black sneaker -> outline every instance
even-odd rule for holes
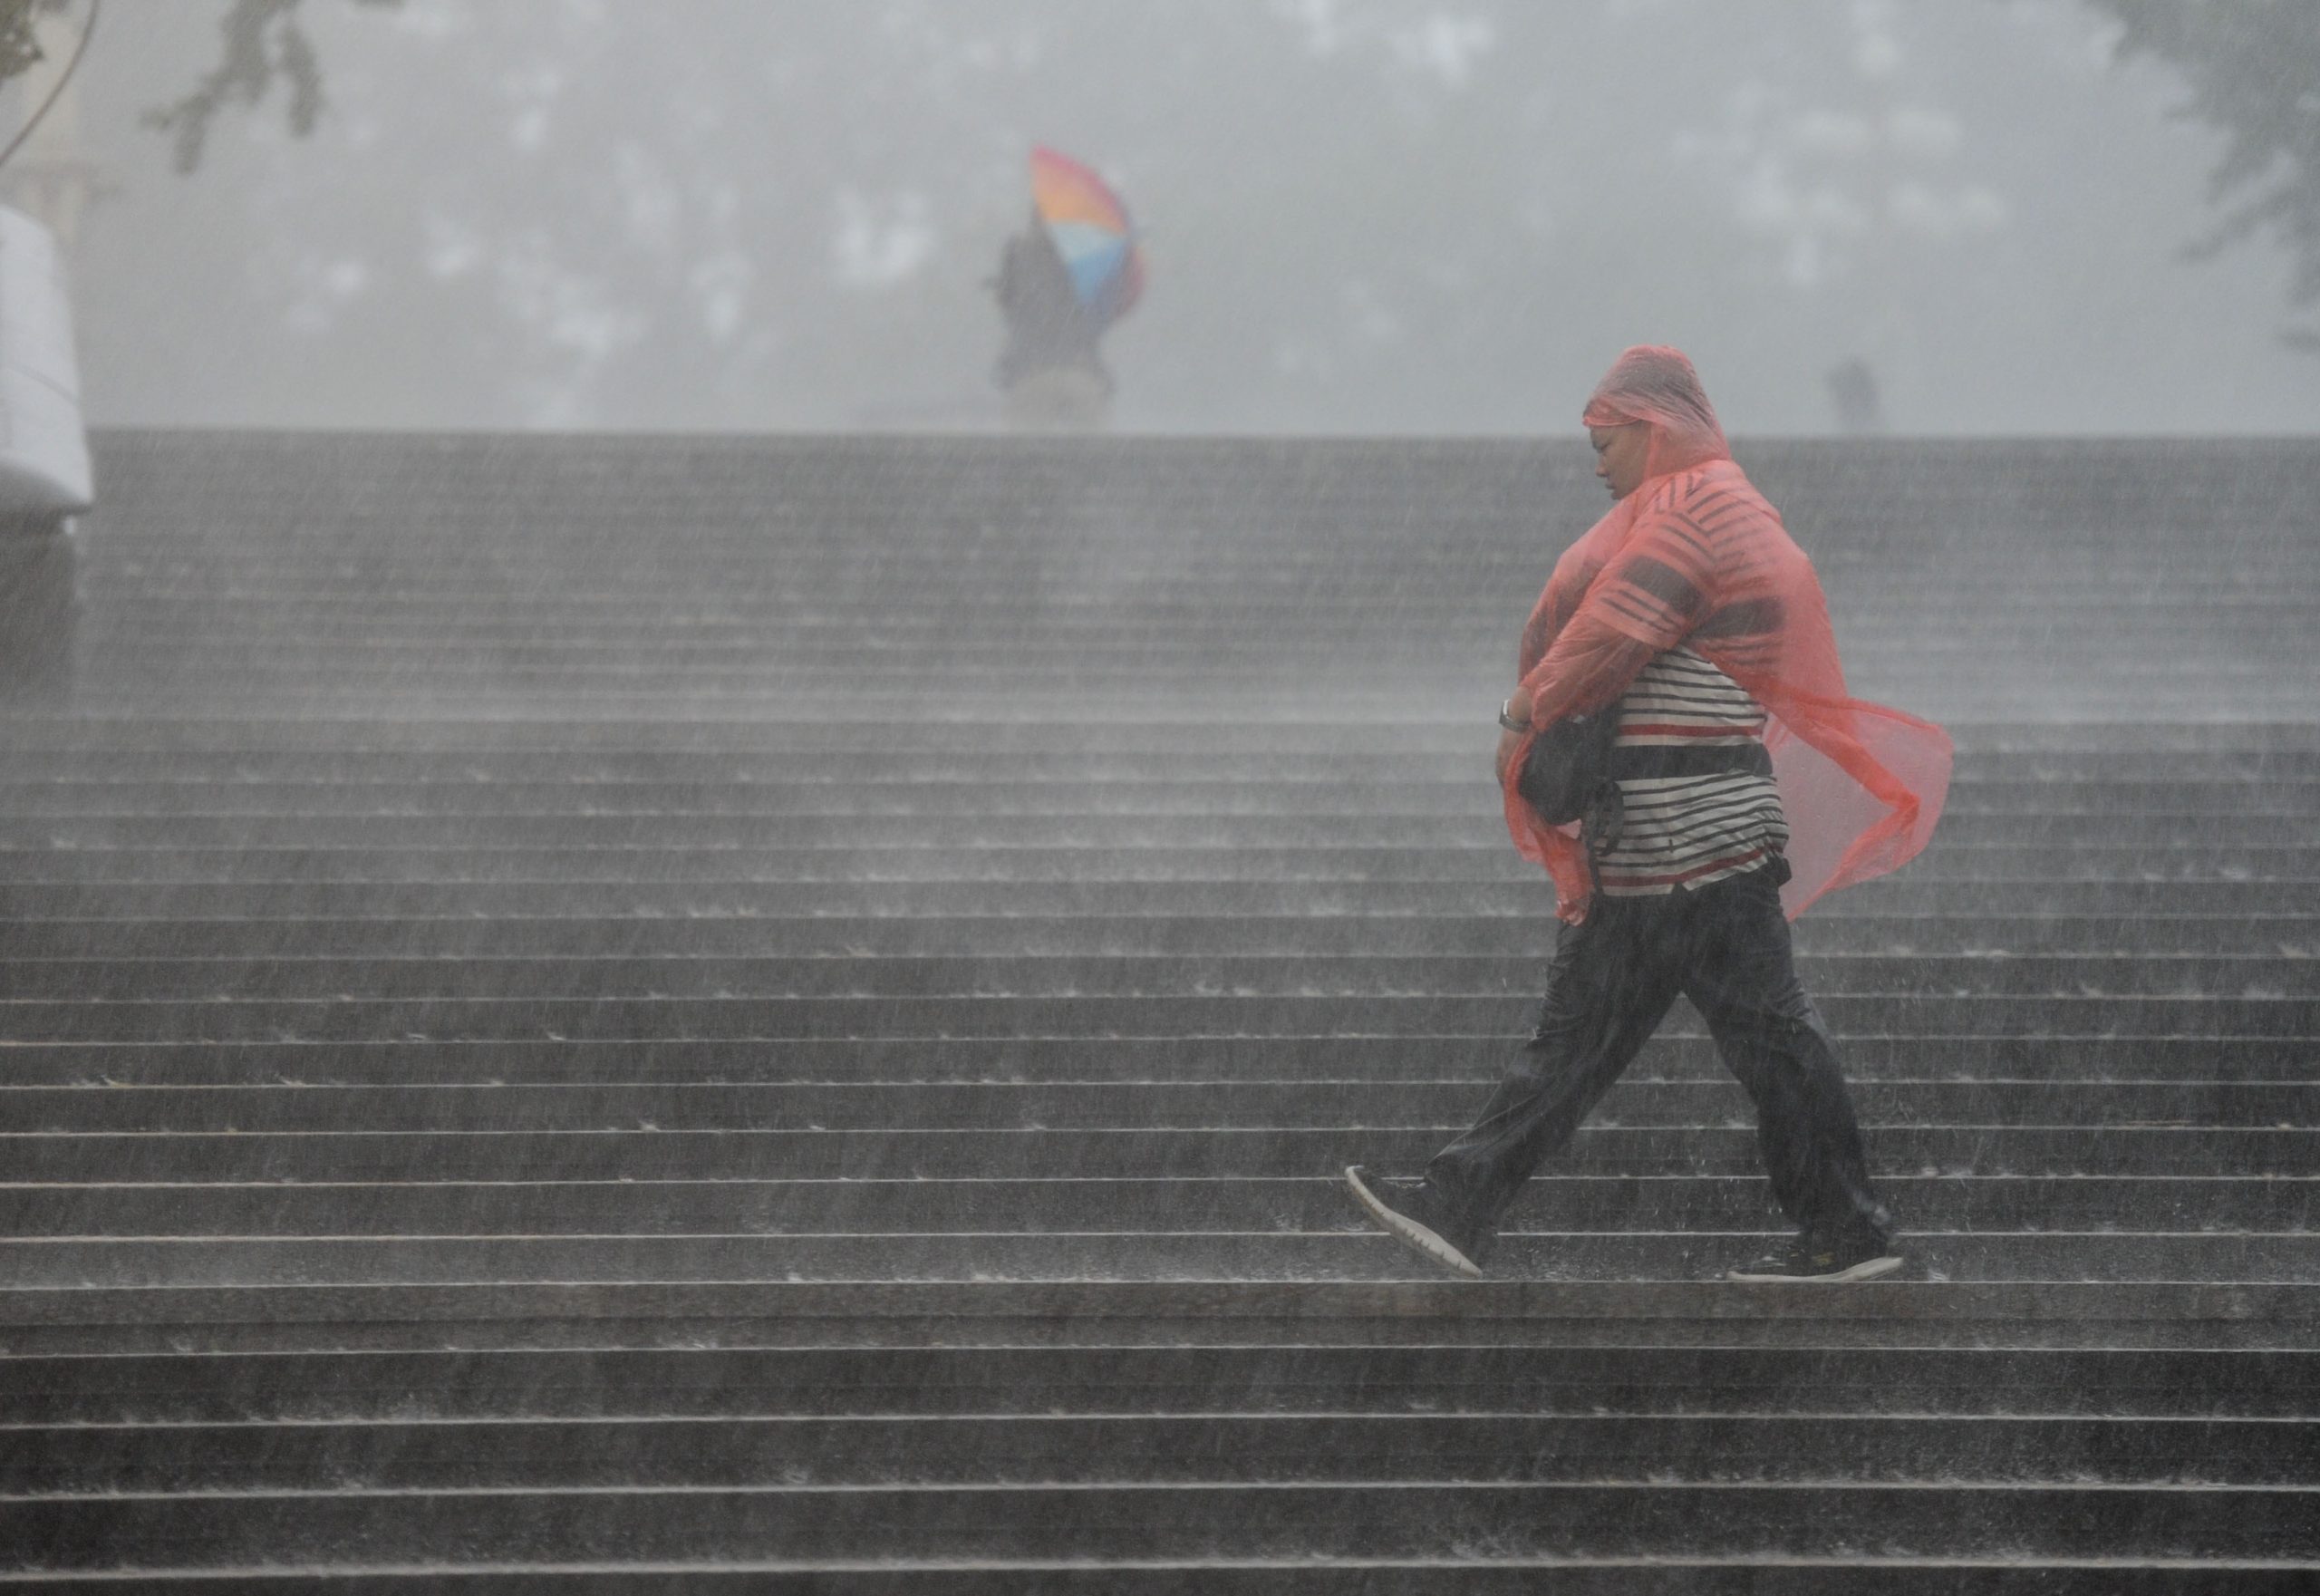
[[[1378,1224],[1436,1262],[1472,1277],[1479,1277],[1494,1235],[1458,1220],[1424,1179],[1374,1177],[1357,1165],[1345,1169],[1346,1179],[1356,1200]]]
[[[1752,1264],[1726,1272],[1728,1281],[1755,1282],[1842,1282],[1870,1280],[1888,1274],[1902,1266],[1903,1257],[1892,1250],[1890,1241],[1875,1240],[1841,1246],[1802,1236],[1784,1248],[1769,1254]]]

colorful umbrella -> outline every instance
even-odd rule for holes
[[[1036,208],[1069,273],[1078,303],[1104,324],[1117,320],[1136,305],[1145,287],[1146,266],[1134,227],[1120,198],[1091,169],[1044,146],[1032,150],[1030,170]]]

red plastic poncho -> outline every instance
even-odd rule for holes
[[[1790,832],[1784,906],[1792,918],[1827,892],[1897,869],[1924,848],[1947,798],[1952,743],[1938,726],[1848,695],[1823,595],[1810,562],[1736,465],[1691,363],[1674,348],[1638,346],[1623,353],[1590,398],[1582,419],[1590,429],[1641,422],[1650,428],[1643,481],[1562,555],[1522,634],[1518,665],[1535,727],[1611,705],[1654,654],[1687,644],[1739,683],[1771,716],[1766,739]],[[1593,887],[1576,827],[1548,827],[1515,790],[1532,739],[1526,737],[1507,767],[1503,799],[1514,846],[1553,876],[1561,919],[1583,920]]]

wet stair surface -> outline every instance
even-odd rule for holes
[[[139,433],[101,439],[104,506],[14,608],[67,619],[10,689],[0,739],[0,1578],[88,1588],[1276,1591],[1447,1590],[2243,1591],[2319,1578],[2320,663],[2304,641],[2320,571],[2298,509],[2320,475],[2311,444],[1767,444],[1742,454],[1823,572],[1856,692],[1948,721],[1961,750],[1948,818],[1928,856],[1798,924],[1805,977],[1837,1034],[1909,1272],[1846,1289],[1719,1284],[1783,1231],[1757,1169],[1749,1107],[1682,1007],[1571,1148],[1524,1193],[1484,1282],[1441,1278],[1358,1220],[1337,1181],[1345,1163],[1413,1168],[1467,1119],[1527,1023],[1552,928],[1546,885],[1507,847],[1486,770],[1513,634],[1554,554],[1600,500],[1576,450],[1505,444],[441,440]]]

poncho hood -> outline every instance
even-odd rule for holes
[[[1731,457],[1725,435],[1690,360],[1679,351],[1667,346],[1638,345],[1624,351],[1591,393],[1582,413],[1583,424],[1593,429],[1642,422],[1651,429],[1645,476],[1647,480]]]

